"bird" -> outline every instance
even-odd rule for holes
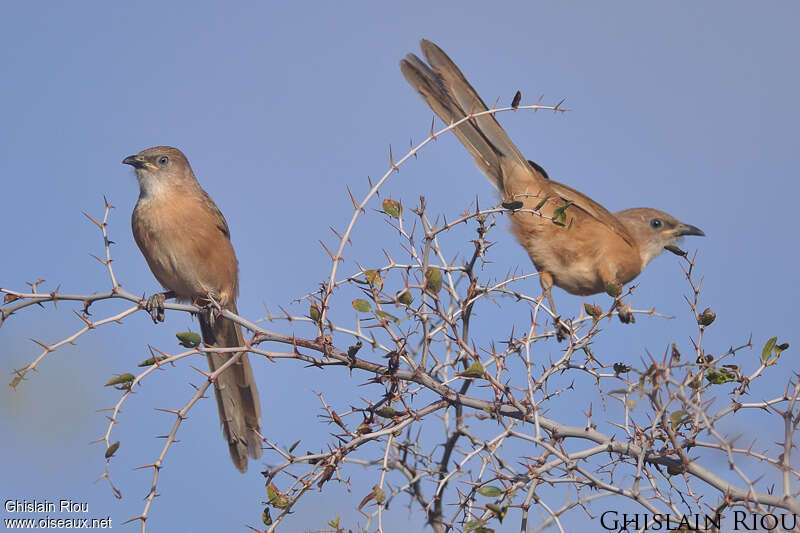
[[[227,221],[217,206],[198,182],[186,157],[179,149],[168,146],[155,146],[124,158],[122,162],[134,168],[140,191],[131,219],[133,236],[155,278],[168,292],[150,296],[146,306],[155,321],[163,320],[164,297],[173,296],[180,301],[193,302],[204,307],[204,311],[198,314],[202,340],[208,347],[229,348],[244,345],[241,327],[237,324],[214,313],[212,301],[237,315],[238,277],[238,263],[231,241]],[[262,452],[259,435],[261,414],[258,391],[247,354],[243,353],[237,361],[222,372],[214,381],[214,389],[223,436],[228,443],[231,460],[240,473],[246,472],[249,458],[258,459]],[[235,356],[233,352],[207,353],[209,368],[213,371]]]
[[[680,221],[667,213],[653,208],[639,207],[611,213],[600,204],[574,188],[550,179],[543,167],[524,157],[492,113],[464,120],[452,130],[474,159],[477,166],[504,198],[504,205],[516,206],[510,215],[512,232],[529,256],[538,272],[543,294],[548,297],[551,309],[555,310],[551,289],[556,286],[571,294],[585,296],[606,292],[612,295],[639,275],[649,262],[687,235],[705,236],[704,232],[695,226]],[[457,66],[439,46],[424,38],[419,44],[427,63],[411,52],[400,61],[400,69],[405,78],[446,125],[474,114],[489,111],[487,106]]]

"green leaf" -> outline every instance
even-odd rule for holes
[[[199,334],[192,332],[182,332],[176,333],[176,336],[179,341],[179,344],[187,348],[197,348],[201,343],[201,338]]]
[[[135,377],[132,373],[125,373],[117,376],[118,377],[113,378],[107,382],[104,386],[109,386],[125,384],[130,385],[134,381]]]
[[[509,506],[507,505],[502,506],[502,507],[495,504],[487,504],[487,509],[491,510],[495,515],[501,524],[503,519],[504,518]]]
[[[505,201],[501,204],[505,209],[512,210],[516,210],[521,209],[524,205],[522,201],[516,200],[513,200],[509,201]]]
[[[585,302],[584,307],[585,312],[589,315],[595,320],[599,320],[603,313],[602,307],[595,305],[590,304]]]
[[[778,344],[777,337],[772,337],[766,342],[764,347],[762,350],[762,361],[766,366],[770,366],[776,363],[782,352],[789,348],[789,343]]]
[[[382,205],[383,211],[392,218],[399,219],[402,213],[402,204],[398,201],[387,198],[383,200]]]
[[[379,272],[375,270],[366,270],[364,273],[366,280],[373,289],[377,291],[380,291],[383,285],[383,281],[382,280]]]
[[[605,292],[610,296],[614,298],[618,297],[621,292],[621,285],[618,283],[612,283],[614,282],[605,284]]]
[[[429,294],[436,295],[441,290],[443,282],[441,271],[436,267],[429,267],[425,273],[425,289]]]
[[[670,424],[673,431],[677,431],[680,426],[683,419],[689,413],[685,410],[680,410],[672,413],[669,418]]]
[[[736,374],[724,368],[720,368],[716,369],[711,369],[706,372],[705,377],[711,384],[716,385],[722,384],[736,380]]]
[[[400,321],[400,319],[386,312],[379,310],[374,311],[374,313],[377,319],[384,319],[396,323]]]
[[[289,505],[289,501],[285,494],[284,494],[278,490],[274,483],[270,483],[267,487],[267,491],[269,502],[273,507],[280,509],[284,509]]]
[[[309,309],[309,317],[313,322],[318,323],[321,316],[320,308],[318,302],[311,302]]]
[[[367,301],[363,299],[356,299],[352,301],[352,305],[355,310],[362,313],[366,313],[371,311],[371,304]]]
[[[773,350],[775,348],[777,341],[777,337],[773,337],[768,339],[764,346],[762,350],[762,362],[766,363],[771,359]]]
[[[385,405],[375,412],[379,415],[384,418],[392,418],[397,414],[396,410],[389,406]]]
[[[674,254],[683,257],[687,256],[687,252],[674,245],[666,245],[668,246],[664,246],[664,249]]]
[[[486,520],[475,519],[477,520],[472,520],[467,522],[464,526],[466,531],[470,532],[470,531],[474,532],[486,524]]]
[[[262,523],[267,526],[268,526],[272,525],[273,521],[271,517],[269,508],[265,507],[262,513]]]
[[[564,205],[557,208],[553,211],[552,220],[555,224],[563,226],[566,225],[566,210],[574,203],[571,201],[567,201]]]
[[[711,325],[714,321],[716,317],[715,313],[709,308],[706,308],[698,317],[698,324],[705,327]]]
[[[168,358],[168,357],[169,356],[165,355],[164,356],[156,357],[152,357],[145,360],[141,362],[136,366],[140,367],[148,367],[153,365],[157,362],[162,361]]]
[[[455,374],[457,376],[467,378],[483,378],[484,376],[485,370],[483,366],[479,361],[475,361],[463,372]]]
[[[551,196],[550,194],[546,194],[544,198],[532,209],[536,211],[540,210]]]
[[[503,491],[499,488],[495,486],[483,486],[477,489],[477,493],[483,496],[495,498],[503,494]]]
[[[105,458],[108,459],[112,457],[120,447],[120,441],[118,441],[108,446],[108,447],[105,452]]]
[[[409,291],[405,290],[404,291],[400,293],[397,297],[398,301],[402,304],[406,305],[410,305],[412,303],[413,299]]]

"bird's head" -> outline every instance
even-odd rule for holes
[[[681,222],[665,212],[650,208],[633,208],[615,213],[615,217],[620,220],[625,227],[629,231],[639,247],[643,267],[660,254],[668,246],[674,245],[681,240],[683,236],[692,235],[705,236],[704,232],[695,226]]]
[[[194,181],[194,176],[188,161],[182,152],[176,148],[165,146],[156,146],[144,150],[135,155],[129,156],[123,159],[122,163],[134,167],[140,187],[142,196],[148,196],[155,193],[161,188],[167,185],[175,185],[186,180]]]

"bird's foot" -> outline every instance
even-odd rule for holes
[[[144,304],[144,308],[150,315],[154,323],[163,322],[165,318],[164,307],[165,301],[168,293],[155,293],[148,298]]]
[[[210,328],[213,329],[216,321],[221,313],[220,307],[213,301],[207,299],[203,299],[195,302],[196,306],[200,307],[200,318],[207,323]]]

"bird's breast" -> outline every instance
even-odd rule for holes
[[[215,298],[235,299],[238,273],[236,258],[229,240],[217,227],[215,219],[198,207],[202,205],[195,202],[186,202],[174,197],[170,202],[144,197],[138,201],[132,215],[132,228],[134,237],[155,277],[164,288],[174,291],[179,298],[189,300],[204,296],[208,290]]]
[[[604,226],[577,217],[572,227],[559,227],[546,218],[521,213],[513,216],[513,232],[539,271],[549,272],[555,285],[572,294],[584,296],[604,292],[609,282],[626,284],[638,275],[642,267],[638,250],[632,247],[614,231]]]

